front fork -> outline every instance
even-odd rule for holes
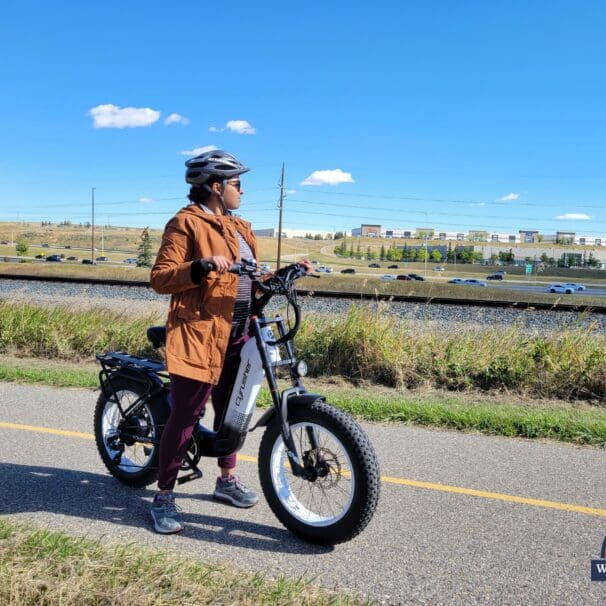
[[[255,337],[273,403],[278,415],[280,422],[282,438],[286,447],[286,451],[293,475],[307,479],[311,476],[297,453],[296,447],[288,421],[288,399],[290,395],[305,393],[303,386],[286,390],[280,395],[272,364],[270,363],[261,331],[261,324],[259,318],[253,318],[251,324]],[[317,449],[319,445],[316,432],[313,427],[307,425],[306,430],[312,450]],[[290,343],[285,343],[289,358],[295,358]],[[280,336],[284,336],[285,332],[282,323],[278,320],[277,325]]]

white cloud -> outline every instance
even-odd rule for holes
[[[188,156],[197,156],[203,153],[214,150],[219,149],[213,145],[207,145],[209,146],[200,147],[189,150],[180,151],[178,154]]]
[[[141,197],[140,199],[139,197],[139,202],[144,203],[150,203],[154,201],[154,199],[150,197]]]
[[[248,135],[252,135],[256,133],[256,129],[246,120],[231,120],[227,122],[226,127],[229,130],[238,134]]]
[[[187,125],[191,122],[189,119],[177,113],[172,113],[164,120],[164,124],[167,125],[176,124]]]
[[[93,119],[93,124],[94,128],[123,128],[146,127],[158,121],[160,117],[160,112],[149,108],[141,108],[129,107],[121,108],[112,104],[104,104],[91,108],[88,113]]]
[[[213,126],[209,127],[209,132],[223,132],[226,130],[233,132],[237,134],[248,135],[252,135],[256,133],[256,129],[246,120],[231,120],[226,123],[225,127],[221,127]]]
[[[511,201],[518,200],[520,196],[518,193],[510,193],[498,199],[498,201]]]
[[[301,182],[301,185],[312,185],[316,186],[327,185],[337,185],[341,183],[354,183],[351,173],[344,172],[340,169],[335,169],[333,170],[319,170],[315,171],[309,176]]]
[[[556,219],[571,220],[591,220],[590,216],[584,213],[566,213],[556,217]]]

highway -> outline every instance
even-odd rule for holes
[[[237,510],[209,498],[214,482],[215,462],[204,462],[205,478],[177,489],[188,527],[180,536],[157,536],[150,527],[148,509],[153,490],[126,488],[108,475],[99,458],[91,433],[95,391],[0,384],[0,514],[111,542],[134,542],[149,548],[167,550],[188,557],[230,562],[245,570],[297,578],[304,575],[325,586],[359,591],[385,604],[604,604],[606,586],[590,581],[590,560],[598,558],[606,530],[606,485],[604,480],[605,451],[555,443],[493,437],[394,425],[364,425],[379,454],[382,474],[382,493],[377,513],[368,528],[355,540],[331,549],[304,544],[280,526],[263,499],[253,510]],[[239,470],[245,483],[260,490],[255,464],[260,432],[252,433],[240,456]]]

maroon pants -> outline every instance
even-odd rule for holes
[[[198,381],[178,375],[170,374],[171,388],[171,411],[161,439],[160,447],[158,485],[160,490],[173,490],[176,479],[194,428],[211,395],[215,413],[214,430],[217,430],[224,409],[228,402],[239,365],[240,350],[249,337],[243,336],[229,343],[221,376],[217,385]],[[218,458],[218,464],[220,468],[233,469],[236,465],[236,452],[227,456]]]

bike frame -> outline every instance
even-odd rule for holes
[[[202,477],[197,465],[198,457],[216,457],[225,456],[241,449],[248,432],[269,424],[277,414],[291,469],[294,475],[306,478],[308,474],[297,452],[288,422],[288,410],[290,406],[309,405],[319,399],[324,400],[324,396],[308,393],[303,385],[297,368],[298,362],[294,354],[292,338],[279,342],[288,334],[283,317],[277,316],[268,319],[261,315],[251,317],[249,337],[255,340],[272,400],[272,406],[266,411],[252,428],[248,429],[248,424],[239,431],[227,426],[224,422],[228,410],[235,400],[231,397],[223,412],[218,428],[215,432],[198,422],[192,436],[195,459],[187,451],[186,462],[192,472],[179,478],[177,482],[181,483]],[[161,397],[169,401],[170,381],[164,365],[160,362],[120,352],[111,352],[96,356],[101,365],[99,376],[101,387],[106,398],[114,398],[124,421],[136,414],[151,398]],[[125,409],[121,403],[113,382],[120,376],[144,386],[144,393]],[[274,324],[280,337],[276,340],[286,356],[275,362],[270,361],[268,348],[273,342],[266,341],[261,329]],[[282,366],[289,366],[292,387],[279,392],[275,369]],[[119,430],[119,438],[123,441],[137,441],[143,443],[159,444],[159,440],[137,435],[126,428]],[[308,431],[311,447],[318,448],[318,442],[314,430],[309,426]],[[245,364],[247,360],[241,359],[240,364]]]

